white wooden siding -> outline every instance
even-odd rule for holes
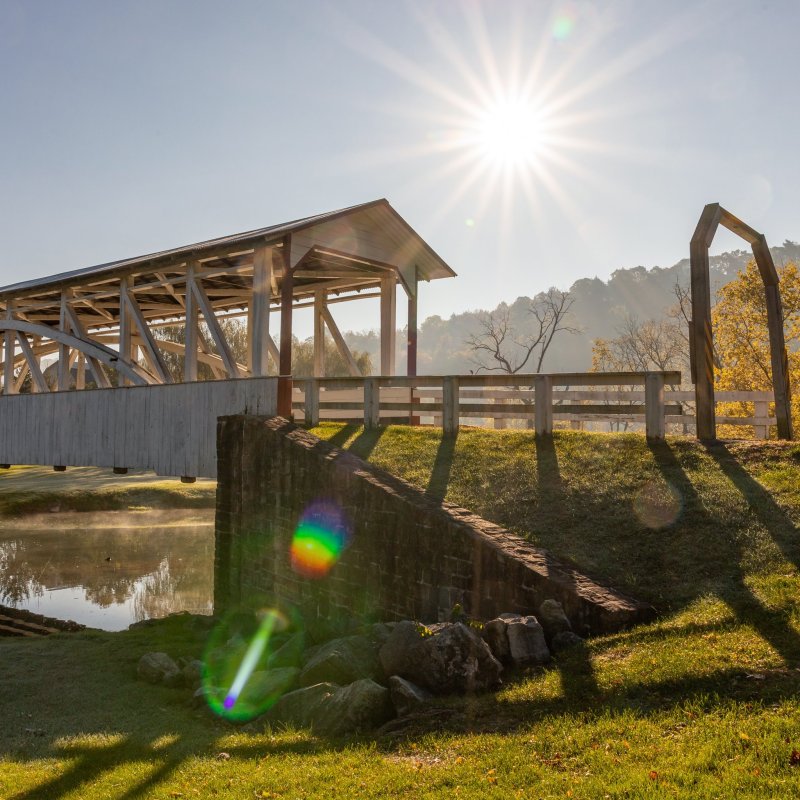
[[[154,470],[159,475],[216,478],[216,424],[219,416],[243,413],[272,416],[277,410],[277,378],[257,378],[208,381],[169,385],[0,396],[0,463],[16,465],[46,465],[113,467]]]

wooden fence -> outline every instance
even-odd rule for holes
[[[544,434],[552,432],[555,421],[569,422],[571,426],[610,421],[644,426],[648,438],[663,438],[667,424],[677,425],[682,432],[693,432],[695,424],[693,412],[694,392],[670,388],[681,384],[680,372],[642,372],[638,373],[571,373],[551,374],[388,377],[311,379],[295,380],[293,406],[295,416],[311,426],[322,420],[361,421],[368,427],[395,422],[406,423],[413,419],[454,431],[461,422],[484,425],[491,420],[495,427],[503,427],[511,420],[522,420]],[[719,392],[717,402],[754,402],[754,416],[717,416],[719,424],[752,426],[756,437],[765,439],[776,420],[768,415],[772,392]],[[536,403],[537,394],[545,402]]]

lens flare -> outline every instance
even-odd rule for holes
[[[339,560],[349,541],[349,526],[343,512],[335,503],[320,502],[311,505],[302,515],[294,534],[291,546],[291,562],[293,570],[304,577],[317,579],[325,576]]]
[[[210,638],[204,662],[203,687],[206,700],[213,712],[229,720],[244,721],[251,719],[268,710],[290,686],[296,676],[296,670],[269,667],[270,657],[277,644],[282,643],[274,638],[291,627],[286,617],[277,609],[266,609],[256,614],[231,614],[217,627]]]
[[[680,494],[676,488],[666,482],[653,480],[645,484],[637,494],[633,502],[633,508],[636,515],[645,526],[652,529],[661,529],[669,526],[676,522],[682,510],[682,503]]]

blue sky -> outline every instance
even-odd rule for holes
[[[705,202],[718,201],[766,234],[771,244],[798,238],[798,49],[800,2],[649,2],[645,0],[543,2],[355,2],[121,2],[0,0],[0,176],[0,284],[139,254],[385,197],[454,268],[460,277],[428,286],[421,299],[421,316],[494,306],[499,301],[639,264],[668,266],[688,254],[688,239]],[[522,159],[501,162],[473,137],[476,123],[511,103],[535,109],[540,143]],[[336,308],[342,326],[368,329],[377,322],[377,311],[370,303]],[[736,239],[719,234],[714,251],[739,246]]]

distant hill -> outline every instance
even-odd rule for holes
[[[643,320],[661,318],[676,301],[673,290],[676,283],[686,287],[689,279],[689,259],[685,258],[671,267],[638,267],[617,269],[606,282],[597,278],[582,278],[569,287],[574,298],[570,324],[581,329],[579,334],[560,333],[547,357],[544,367],[549,371],[585,371],[590,367],[592,343],[596,338],[612,338],[627,314]],[[455,374],[468,372],[474,368],[466,342],[471,334],[479,331],[478,316],[491,309],[462,312],[444,320],[438,316],[429,317],[420,325],[419,339],[418,370],[420,374]],[[753,256],[749,250],[738,250],[710,257],[712,287],[715,292],[734,278]],[[374,365],[379,364],[379,337],[377,331],[351,332],[344,334],[351,348],[371,353]],[[529,325],[527,310],[532,298],[523,295],[508,303],[512,320],[518,332],[524,334]],[[777,266],[790,261],[800,262],[800,244],[788,240],[782,245],[770,249]],[[398,368],[402,370],[405,360],[405,335],[398,336]]]

